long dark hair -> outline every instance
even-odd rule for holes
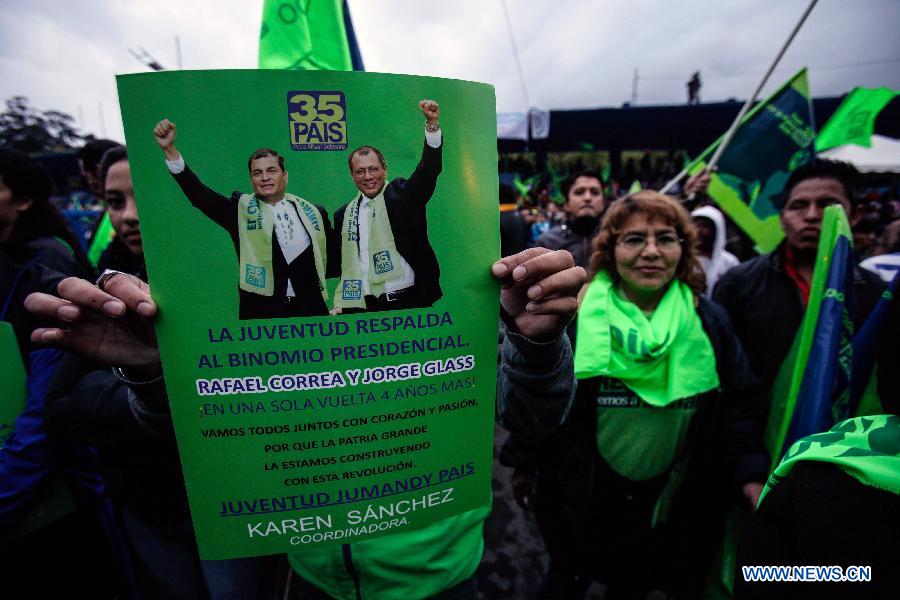
[[[21,213],[15,222],[8,244],[11,248],[18,249],[38,238],[47,237],[57,237],[70,246],[80,262],[85,262],[78,240],[69,228],[64,217],[50,201],[52,189],[52,180],[44,167],[36,160],[21,152],[8,148],[0,148],[0,176],[5,184],[10,190],[14,199],[31,199],[31,206]]]

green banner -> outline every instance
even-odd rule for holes
[[[712,174],[708,193],[716,202],[754,241],[762,252],[772,251],[784,237],[780,226],[778,206],[782,201],[781,196],[784,186],[793,170],[812,156],[815,135],[811,100],[804,68],[768,98],[755,106],[743,119],[731,142],[718,161],[718,171]],[[721,137],[693,161],[689,172],[692,176],[702,170],[722,139]]]
[[[27,398],[26,391],[26,372],[22,360],[14,330],[11,324],[5,321],[0,321],[0,361],[4,367],[0,371],[0,389],[5,390],[0,397],[0,446],[1,448],[13,430],[15,419],[25,408]]]
[[[269,69],[338,70],[346,71],[353,70],[351,54],[343,13],[343,0],[303,0],[292,2],[281,0],[264,0],[259,50],[259,67]]]
[[[873,89],[860,88],[856,87],[850,92],[818,134],[816,140],[816,151],[821,152],[837,146],[848,144],[854,144],[865,147],[870,147],[875,121],[878,115],[893,99],[899,92],[885,87]]]
[[[498,289],[488,270],[499,254],[495,98],[489,85],[435,78],[321,71],[184,71],[120,76],[118,86],[151,287],[161,309],[156,324],[167,388],[200,552],[208,559],[279,553],[317,545],[346,543],[417,528],[490,503]],[[322,316],[266,319],[246,314],[272,305],[263,286],[272,275],[281,301],[287,301],[277,263],[285,229],[307,228],[316,259],[303,280],[290,279],[296,291],[311,284],[310,303],[321,302],[318,265],[329,265]],[[414,290],[427,290],[432,275],[443,295],[414,309],[329,316],[340,280],[340,298],[361,297],[363,283],[350,274],[368,266],[370,286],[400,286],[409,273],[391,274],[402,258],[414,272]],[[283,223],[274,208],[249,195],[257,185],[248,172],[248,157],[259,147],[272,148],[284,156],[284,173],[270,156],[263,159],[293,199],[286,209],[305,213],[291,225]],[[175,146],[191,171],[218,197],[198,210],[170,172],[153,130],[163,118],[176,124]],[[388,187],[374,186],[372,193],[383,197],[390,226],[385,228],[379,207],[356,209],[357,184],[381,173]],[[440,107],[441,149],[426,145],[421,99],[433,99]],[[347,226],[348,219],[369,219],[371,261],[354,261],[365,225]],[[357,155],[348,170],[349,151],[365,144],[379,149],[387,165],[380,170],[377,154]],[[325,216],[332,222],[339,248],[321,246]],[[423,177],[438,152],[437,180]],[[427,267],[430,247],[440,268]]]

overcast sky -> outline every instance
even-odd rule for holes
[[[638,105],[685,102],[685,83],[695,69],[703,72],[702,100],[744,99],[749,94],[809,2],[805,0],[506,0],[513,32],[519,50],[528,98],[518,76],[500,0],[457,0],[453,2],[424,2],[420,0],[349,0],[366,70],[450,77],[491,83],[496,87],[498,111],[524,110],[530,105],[549,109],[618,106],[631,99],[634,68],[639,68]],[[168,69],[176,67],[175,36],[179,36],[184,69],[255,68],[262,0],[0,0],[0,100],[23,94],[39,109],[57,109],[74,115],[84,131],[123,140],[114,75],[147,70],[127,50],[142,46]],[[900,88],[900,0],[820,0],[785,56],[766,90],[771,90],[804,64],[810,68],[810,85],[814,96],[840,95],[854,86]]]

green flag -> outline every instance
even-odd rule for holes
[[[538,181],[539,175],[534,175],[524,180],[521,179],[517,174],[514,179],[514,185],[519,195],[523,196],[527,196],[530,192],[534,184]]]
[[[601,175],[604,183],[608,183],[610,181],[611,173],[611,162],[606,162],[603,166],[601,171]]]
[[[101,256],[111,242],[115,235],[115,232],[111,224],[108,212],[104,212],[92,238],[88,253],[88,258],[91,264],[96,268]]]
[[[762,252],[772,251],[783,240],[778,207],[782,202],[783,189],[793,169],[812,158],[815,135],[810,95],[807,82],[806,69],[802,69],[767,99],[757,104],[743,119],[731,142],[719,159],[717,172],[712,174],[708,193],[717,203],[754,241]],[[720,142],[721,137],[694,160],[688,172],[692,175],[702,170]]]
[[[850,92],[818,134],[816,141],[816,151],[821,152],[845,144],[854,144],[865,147],[870,147],[875,121],[878,115],[900,92],[884,87],[873,89],[861,88],[857,87]]]
[[[557,172],[553,171],[551,172],[552,182],[550,193],[550,197],[552,201],[559,205],[565,204],[566,199],[562,194],[562,184],[569,175],[564,171]]]
[[[639,180],[635,179],[637,180],[634,180],[628,191],[629,194],[635,193],[639,191],[641,191],[642,188]]]
[[[295,2],[285,2],[281,0],[265,0],[260,36],[259,55],[259,67],[273,69],[330,70],[362,70],[362,64],[351,24],[344,0],[299,0]]]

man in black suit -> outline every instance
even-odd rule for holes
[[[285,192],[288,180],[283,157],[272,149],[262,148],[255,151],[247,162],[253,194],[234,193],[228,198],[207,187],[186,164],[174,144],[176,132],[176,126],[166,119],[155,127],[154,134],[165,155],[169,170],[191,203],[230,234],[240,263],[239,298],[239,319],[298,317],[328,314],[325,282],[328,257],[328,242],[333,235],[327,213],[324,208]]]
[[[420,162],[409,179],[397,178],[387,184],[387,165],[383,153],[370,145],[353,150],[348,160],[350,172],[359,194],[335,213],[336,245],[331,251],[341,256],[341,278],[335,293],[334,312],[384,311],[432,306],[442,295],[439,282],[440,268],[427,234],[426,204],[433,195],[442,166],[442,134],[438,123],[439,105],[432,100],[421,100],[418,105],[425,118],[425,142]]]

